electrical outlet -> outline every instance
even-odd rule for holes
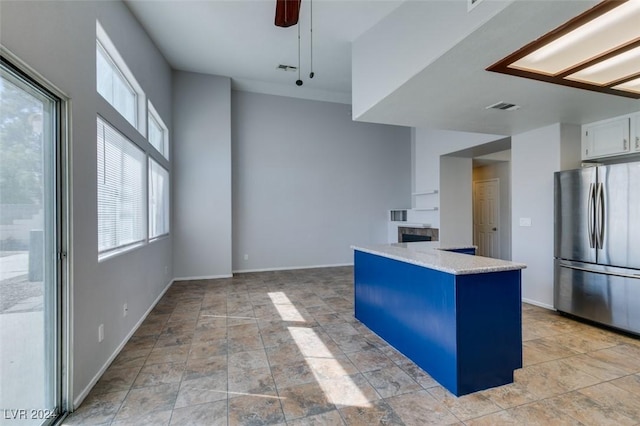
[[[244,259],[245,261],[249,259],[249,255],[248,254],[244,254]]]
[[[126,317],[128,313],[128,307],[127,303],[124,303],[123,308],[123,317]]]
[[[531,227],[532,225],[532,223],[531,218],[519,218],[519,226],[524,227]]]
[[[169,274],[168,273],[168,267],[169,266],[165,265],[164,270],[165,275]]]
[[[104,324],[100,324],[98,330],[98,341],[101,342],[104,340]]]

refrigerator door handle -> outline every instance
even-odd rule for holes
[[[605,220],[604,187],[603,183],[598,183],[596,195],[596,248],[602,249],[604,244],[604,228]]]
[[[563,264],[558,265],[562,268],[572,269],[575,270],[598,274],[615,276],[619,277],[636,279],[640,279],[640,274],[628,274],[612,272],[595,270],[576,266],[572,266]]]
[[[595,184],[591,183],[589,187],[588,206],[587,211],[588,209],[588,224],[589,244],[591,248],[595,248],[595,239],[594,222],[595,200]]]

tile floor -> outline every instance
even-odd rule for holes
[[[230,279],[177,282],[171,287],[124,348],[76,412],[65,420],[66,425],[265,425],[425,425],[429,424],[488,425],[506,424],[551,425],[632,425],[640,423],[640,340],[587,325],[523,303],[524,368],[516,371],[515,383],[457,398],[442,388],[435,381],[353,318],[352,268],[333,268],[295,271],[242,274]]]

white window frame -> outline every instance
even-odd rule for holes
[[[170,157],[169,130],[153,105],[150,100],[147,103],[148,114],[148,118],[149,122],[154,121],[160,128],[162,132],[162,150],[158,149],[151,141],[150,136],[150,131],[147,133],[149,134],[148,139],[151,145],[168,161]],[[147,128],[150,129],[151,128],[151,124],[148,124]]]
[[[97,42],[96,49],[100,46],[124,79],[136,94],[136,102],[135,123],[131,123],[142,135],[146,137],[146,96],[144,92],[113,43],[99,22],[100,21],[96,21],[96,38]]]

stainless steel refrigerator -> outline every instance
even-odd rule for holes
[[[624,330],[640,334],[640,162],[633,162],[558,172],[554,175],[555,193],[554,305],[557,310]]]

